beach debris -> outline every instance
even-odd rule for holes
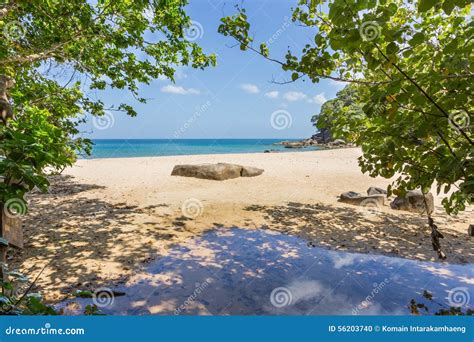
[[[369,187],[367,191],[367,193],[369,196],[372,195],[377,195],[381,194],[386,195],[387,193],[388,192],[384,189],[377,187]]]
[[[433,213],[434,209],[434,198],[432,194],[428,193],[424,196],[420,190],[410,190],[403,196],[399,196],[393,200],[393,201],[390,205],[392,209],[409,211],[422,213],[426,212],[429,214]]]
[[[177,176],[190,177],[213,180],[224,180],[242,177],[254,177],[262,174],[265,171],[262,169],[227,163],[218,163],[216,164],[203,164],[189,165],[191,164],[176,165],[173,169],[171,176]]]
[[[369,205],[380,207],[384,205],[385,197],[384,195],[379,194],[367,196],[363,196],[362,194],[352,191],[344,193],[340,195],[340,202],[356,205],[360,205],[365,206]]]

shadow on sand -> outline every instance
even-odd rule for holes
[[[314,245],[327,247],[332,249],[370,253],[375,253],[421,260],[429,260],[437,257],[431,246],[430,230],[424,217],[409,213],[395,215],[390,213],[350,206],[340,207],[318,204],[289,203],[285,205],[279,206],[269,206],[251,205],[245,210],[263,213],[269,229],[289,234],[294,234],[304,238]],[[445,252],[448,256],[448,261],[452,263],[466,263],[474,259],[474,249],[464,241],[470,239],[455,232],[444,230],[440,227],[446,238],[441,242]]]

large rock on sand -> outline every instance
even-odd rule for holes
[[[254,177],[262,174],[264,171],[265,170],[253,167],[249,167],[243,166],[241,172],[241,176],[244,177]]]
[[[223,180],[241,177],[253,177],[262,174],[264,170],[252,167],[247,167],[235,164],[223,163],[218,163],[216,164],[208,164],[186,165],[176,165],[173,170],[171,175],[176,176],[192,177],[196,178],[214,180]]]
[[[372,195],[368,196],[364,196],[356,192],[350,191],[340,195],[340,202],[356,205],[365,206],[375,207],[374,206],[378,207],[382,207],[384,204],[385,196],[380,194]]]
[[[367,193],[369,196],[372,195],[376,195],[381,194],[386,195],[387,193],[388,192],[384,189],[377,187],[369,187],[367,191]]]
[[[407,192],[405,196],[398,196],[390,205],[392,209],[409,211],[418,212],[424,213],[426,210],[422,192],[419,190],[413,190]],[[429,214],[433,213],[434,209],[434,199],[433,194],[429,193],[425,195],[426,201],[426,205],[428,209]]]

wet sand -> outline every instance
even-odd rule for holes
[[[268,230],[244,229],[234,228],[211,231],[186,242],[185,246],[173,247],[167,256],[147,264],[143,271],[133,275],[126,283],[111,288],[99,298],[73,298],[57,305],[68,315],[82,314],[86,306],[96,303],[104,314],[111,315],[410,315],[410,300],[427,305],[429,311],[424,314],[434,314],[439,310],[451,306],[454,301],[461,305],[465,294],[474,291],[474,265],[449,265],[367,254],[342,252],[308,246],[304,239]],[[424,291],[429,291],[435,300],[430,301],[423,297]],[[463,310],[473,309],[473,305],[466,300]],[[125,295],[114,297],[113,292]],[[455,293],[460,297],[456,302]]]

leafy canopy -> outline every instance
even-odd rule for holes
[[[470,0],[336,0],[332,1],[314,0],[301,0],[293,12],[292,19],[300,25],[317,28],[313,41],[296,54],[290,50],[282,61],[270,56],[269,48],[264,44],[254,49],[245,9],[238,8],[235,15],[222,18],[220,32],[237,40],[242,50],[250,49],[268,59],[281,64],[282,68],[291,72],[292,81],[305,77],[316,83],[323,78],[352,83],[359,102],[363,104],[362,112],[349,116],[347,106],[332,113],[337,131],[363,148],[363,156],[358,160],[362,170],[372,176],[395,177],[394,192],[401,194],[410,189],[420,188],[426,193],[436,182],[438,191],[448,194],[443,203],[448,213],[458,213],[473,201],[474,186],[473,97],[473,74],[472,66],[474,29],[470,15]]]
[[[0,75],[6,75],[16,82],[15,86],[8,90],[16,118],[9,120],[7,125],[0,125],[0,172],[4,181],[0,183],[0,203],[6,203],[10,200],[23,201],[24,194],[36,186],[43,190],[47,190],[48,182],[46,177],[49,172],[58,172],[75,161],[77,153],[89,153],[91,144],[90,140],[78,138],[78,125],[85,120],[85,113],[101,117],[107,109],[122,111],[133,116],[137,114],[129,103],[121,103],[109,108],[95,95],[103,89],[117,89],[131,92],[138,102],[147,101],[139,97],[138,88],[140,83],[149,83],[161,75],[173,80],[175,68],[180,65],[188,65],[197,68],[205,68],[216,64],[215,55],[208,55],[191,39],[186,39],[186,31],[192,23],[185,12],[186,0],[99,0],[95,1],[79,0],[7,0],[0,3]]]

